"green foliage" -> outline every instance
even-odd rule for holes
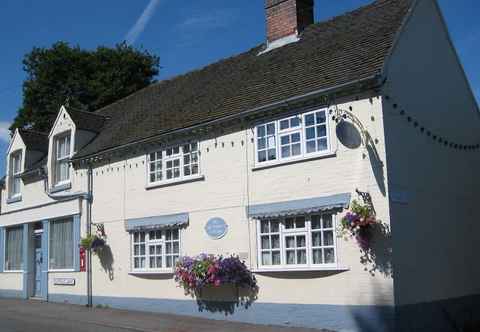
[[[370,207],[366,204],[360,204],[358,201],[354,200],[353,200],[351,204],[350,211],[358,215],[363,218],[367,218],[371,216],[372,215],[372,211]]]
[[[96,238],[97,237],[91,234],[89,235],[88,235],[84,238],[81,239],[80,242],[81,247],[85,248],[86,250],[90,250],[93,242]]]
[[[23,64],[27,77],[23,84],[23,104],[10,128],[11,132],[17,128],[24,128],[28,127],[39,131],[48,132],[61,106],[68,100],[70,107],[87,111],[95,111],[135,92],[152,83],[159,70],[159,58],[143,50],[136,49],[123,43],[111,48],[101,46],[94,50],[85,50],[77,46],[73,47],[64,42],[57,42],[49,48],[40,48],[36,47],[24,57]]]

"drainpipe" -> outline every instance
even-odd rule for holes
[[[92,215],[93,179],[93,172],[91,164],[89,164],[88,169],[88,183],[87,187],[88,195],[91,198],[87,202],[87,207],[86,211],[87,219],[87,235],[89,236],[91,235]],[[91,250],[87,250],[88,255],[87,264],[87,307],[93,307],[93,300],[92,283],[93,279],[91,261],[92,263],[92,254]]]

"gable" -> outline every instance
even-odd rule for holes
[[[400,35],[385,70],[387,81],[386,91],[393,91],[398,102],[409,103],[415,103],[415,107],[423,109],[416,118],[426,124],[431,123],[432,128],[456,135],[456,140],[469,142],[473,140],[472,133],[477,131],[480,119],[479,108],[456,51],[449,35],[448,30],[437,1],[433,0],[416,1],[415,6]],[[427,111],[432,103],[443,105],[431,111]],[[409,105],[402,104],[402,108]],[[462,124],[460,130],[458,124]]]

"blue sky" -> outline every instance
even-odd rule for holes
[[[159,55],[162,68],[158,79],[164,79],[200,67],[217,60],[249,49],[264,41],[265,37],[263,0],[204,0],[200,1],[140,0],[133,1],[101,0],[66,1],[62,0],[34,1],[28,0],[1,0],[0,5],[0,37],[2,48],[0,55],[0,152],[2,157],[7,147],[8,127],[21,103],[22,97],[21,85],[25,77],[21,63],[23,56],[35,46],[48,46],[57,41],[62,40],[88,48],[94,48],[100,45],[112,46],[126,39],[136,46],[142,46],[153,53]],[[456,47],[476,95],[480,99],[480,36],[480,22],[477,17],[480,7],[477,0],[439,0]],[[370,2],[370,0],[316,0],[316,21],[326,19]],[[4,172],[4,160],[0,160],[0,177]]]

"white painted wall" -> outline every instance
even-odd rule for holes
[[[413,121],[408,123],[405,116],[399,115],[401,108],[416,119],[435,134],[453,141],[475,144],[480,143],[480,114],[458,59],[452,47],[437,7],[433,0],[424,0],[419,2],[402,35],[391,59],[387,74],[388,82],[384,93],[392,97],[392,101],[384,101],[384,110],[389,185],[392,192],[408,197],[408,204],[391,203],[391,212],[394,247],[396,304],[408,304],[445,299],[480,293],[480,269],[475,248],[480,228],[476,215],[480,193],[478,171],[480,164],[480,153],[454,150],[442,146],[413,127]],[[398,103],[399,109],[393,109],[393,103]]]
[[[94,258],[94,294],[101,296],[173,299],[188,299],[170,277],[162,277],[130,275],[130,239],[124,225],[126,219],[187,212],[191,215],[189,225],[182,233],[182,254],[195,255],[205,252],[213,254],[248,254],[247,262],[252,268],[256,267],[256,238],[254,221],[248,221],[246,213],[247,204],[274,202],[352,192],[357,188],[371,192],[379,218],[388,223],[389,217],[387,200],[380,190],[367,153],[363,148],[351,150],[338,143],[337,156],[253,171],[254,147],[252,140],[252,130],[248,129],[221,136],[201,142],[201,167],[205,180],[146,190],[146,157],[142,155],[119,162],[103,165],[94,169],[94,190],[93,223],[104,223],[113,255],[113,277],[102,267],[98,258]],[[329,274],[321,271],[310,278],[303,278],[298,274],[290,274],[288,278],[258,275],[260,290],[258,302],[283,303],[340,304],[364,305],[379,304],[393,304],[393,280],[379,273],[372,277],[360,262],[360,252],[355,242],[338,239],[339,265],[350,268],[347,272]],[[381,102],[376,98],[364,98],[358,101],[346,102],[338,106],[346,110],[352,105],[354,114],[362,121],[373,137],[378,139],[377,149],[382,159],[384,155],[384,141]],[[229,233],[221,240],[211,240],[205,235],[204,226],[211,217],[222,217],[229,225]],[[87,170],[80,170],[85,175]]]

